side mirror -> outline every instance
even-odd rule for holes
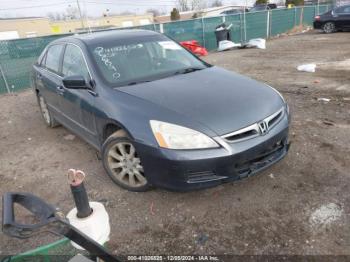
[[[69,89],[89,89],[88,85],[86,82],[86,81],[83,76],[77,75],[73,75],[75,76],[68,76],[62,79],[64,87],[68,88]]]

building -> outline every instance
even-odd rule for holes
[[[210,17],[224,15],[226,11],[234,10],[238,9],[239,10],[243,10],[244,8],[244,4],[242,5],[228,5],[217,7],[208,8],[199,10],[188,11],[184,12],[180,12],[180,20],[186,20],[201,17]],[[164,16],[159,16],[155,17],[155,22],[160,23],[171,22],[170,15],[162,15]]]
[[[80,19],[73,20],[51,21],[47,18],[39,17],[14,18],[6,19],[0,19],[0,40],[8,40],[22,38],[35,37],[56,34],[75,33],[90,30],[97,30],[111,28],[138,26],[150,24],[154,22],[152,14],[145,14],[143,15],[134,15],[112,16],[108,16],[99,18],[87,19],[84,18],[82,22]]]
[[[51,29],[50,24],[48,18],[36,17],[29,17],[25,18],[20,18],[0,19],[0,40],[6,40],[22,38],[33,37],[51,34]]]
[[[84,31],[91,29],[91,30],[95,30],[113,28],[126,27],[139,26],[151,24],[154,22],[152,14],[146,14],[142,15],[133,15],[113,16],[109,16],[98,18],[78,20],[74,20],[54,21],[50,22],[51,34],[59,34],[72,33]]]

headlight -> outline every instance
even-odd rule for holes
[[[217,143],[213,140],[207,136],[197,131],[184,127],[169,123],[153,120],[150,121],[151,128],[156,139],[160,147],[171,149],[195,149],[212,148],[219,147]]]

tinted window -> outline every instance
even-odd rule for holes
[[[350,5],[349,7],[345,7],[343,11],[343,13],[345,13],[350,14]]]
[[[350,6],[341,6],[343,7],[339,7],[334,10],[334,12],[340,14],[345,13],[343,14],[347,13],[350,14]]]
[[[63,49],[63,45],[54,45],[49,48],[49,49],[46,56],[46,68],[47,68],[52,71],[57,73],[58,71],[59,73],[60,57]]]
[[[268,9],[268,7],[264,5],[260,5],[256,6],[250,9],[251,12],[259,11],[263,11],[267,9]]]
[[[89,73],[82,53],[80,49],[76,46],[69,44],[66,47],[64,55],[62,69],[62,73],[64,76],[68,76],[77,75],[82,76],[87,80],[89,80]]]

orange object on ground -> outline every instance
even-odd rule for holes
[[[189,40],[191,41],[184,41],[180,42],[181,45],[192,52],[193,53],[200,56],[204,56],[208,55],[208,51],[203,47],[199,45],[198,41],[194,40]]]

